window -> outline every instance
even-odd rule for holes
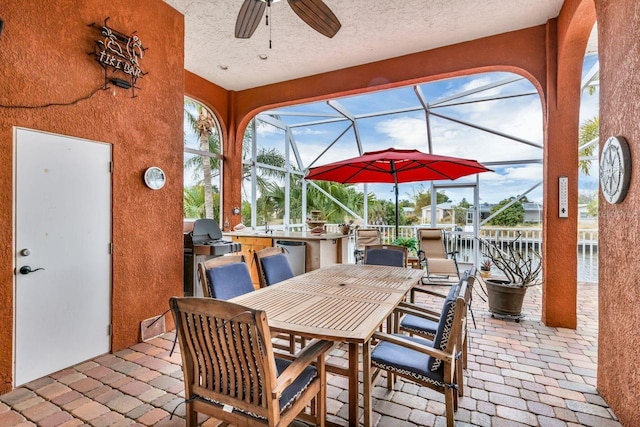
[[[183,217],[192,219],[203,218],[211,218],[220,221],[221,201],[222,168],[221,135],[219,124],[214,114],[208,108],[196,101],[185,97],[184,106],[184,166]]]

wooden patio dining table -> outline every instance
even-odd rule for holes
[[[337,264],[306,273],[265,288],[232,299],[233,302],[265,311],[272,330],[309,338],[317,338],[348,344],[349,354],[347,371],[343,367],[327,366],[329,372],[349,377],[349,426],[357,426],[359,418],[358,394],[359,390],[359,345],[362,349],[363,378],[371,378],[370,351],[370,337],[389,316],[410,289],[420,281],[423,271],[415,269],[368,265]],[[371,426],[371,382],[365,380],[363,389],[364,405],[364,426]]]

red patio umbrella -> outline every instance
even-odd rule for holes
[[[360,156],[316,167],[310,169],[305,179],[332,181],[342,183],[393,183],[395,187],[395,196],[396,238],[398,235],[398,183],[438,180],[454,180],[463,176],[484,172],[492,171],[475,160],[429,154],[416,150],[390,148],[383,150],[365,153]]]

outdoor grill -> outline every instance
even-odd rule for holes
[[[199,219],[194,222],[185,224],[184,237],[184,291],[186,296],[202,296],[202,293],[197,272],[197,264],[211,258],[227,254],[241,251],[241,244],[229,241],[222,240],[222,232],[217,222],[212,219]]]

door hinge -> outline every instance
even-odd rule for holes
[[[107,327],[107,336],[111,336],[112,334],[112,324],[109,324]]]
[[[113,162],[109,162],[109,172],[112,173],[113,173],[114,169],[114,165]]]
[[[113,253],[113,243],[111,243],[113,242],[109,243],[109,247],[108,250],[110,255],[114,254]]]

